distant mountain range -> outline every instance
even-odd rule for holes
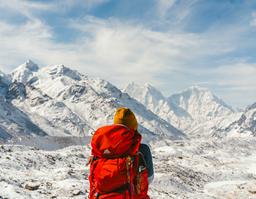
[[[125,90],[128,94],[142,103],[150,110],[175,126],[180,129],[184,131],[188,131],[195,126],[204,123],[213,119],[225,117],[229,116],[235,113],[233,109],[213,94],[207,89],[196,86],[191,87],[179,93],[171,95],[170,97],[166,98],[157,89],[152,86],[148,84],[143,86],[132,83],[127,86]]]
[[[77,136],[90,135],[97,128],[102,125],[112,123],[114,111],[117,107],[124,106],[131,108],[134,111],[140,122],[140,131],[144,134],[144,138],[147,139],[166,137],[175,139],[185,137],[184,133],[146,108],[139,102],[120,90],[109,82],[97,78],[93,78],[61,65],[40,68],[30,60],[20,66],[8,75],[1,74],[1,90],[0,107],[1,113],[0,134],[0,138],[4,139],[18,135],[31,135],[36,134],[40,135],[63,136]]]
[[[0,71],[0,140],[7,140],[15,137],[31,135],[70,136],[79,136],[90,135],[97,128],[102,125],[112,123],[113,114],[117,107],[124,106],[131,108],[135,113],[140,123],[139,129],[144,135],[145,140],[149,140],[160,139],[164,137],[174,139],[184,138],[186,135],[197,134],[204,134],[208,136],[221,135],[238,134],[245,135],[255,135],[256,128],[255,121],[256,110],[254,104],[242,113],[235,112],[233,108],[211,93],[208,89],[194,86],[165,98],[156,88],[148,84],[144,85],[130,84],[122,91],[107,81],[97,78],[93,78],[78,72],[62,65],[50,66],[39,68],[38,65],[29,60],[27,62],[19,66],[10,74],[5,74]]]

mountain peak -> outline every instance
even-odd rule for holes
[[[246,108],[246,111],[253,110],[251,109],[256,109],[256,102]]]
[[[169,97],[168,102],[173,103],[182,108],[186,110],[195,120],[200,122],[202,121],[206,121],[212,118],[217,117],[225,116],[230,114],[234,112],[235,111],[222,100],[213,94],[209,89],[202,87],[197,86],[193,86],[186,89],[179,93],[173,95]]]
[[[35,72],[38,71],[39,68],[37,64],[35,64],[32,60],[28,59],[25,63],[17,67],[13,72],[22,71],[26,70]]]
[[[127,93],[140,101],[146,100],[147,101],[148,101],[150,97],[150,99],[154,104],[156,100],[165,100],[165,98],[159,90],[158,90],[154,87],[148,83],[146,83],[143,85],[135,84],[137,83],[133,82],[129,84],[128,85],[125,90]]]
[[[32,60],[28,59],[25,63],[27,67],[31,69],[32,70],[38,70],[38,65],[33,62]]]
[[[59,77],[61,76],[65,76],[75,80],[79,81],[81,80],[81,76],[84,76],[78,72],[77,71],[65,66],[66,65],[61,64],[61,65],[48,66],[44,68],[45,71],[52,76]]]
[[[145,83],[144,86],[145,88],[152,89],[156,89],[149,83]]]
[[[176,127],[182,129],[186,126],[187,121],[191,121],[191,118],[187,112],[183,109],[179,107],[174,104],[169,103],[165,97],[163,96],[161,92],[154,87],[148,83],[146,83],[143,85],[139,85],[133,82],[129,84],[125,90],[129,95],[137,100],[154,113],[160,116],[165,120],[171,123]]]
[[[15,81],[20,82],[25,84],[33,75],[33,73],[37,72],[39,69],[38,65],[33,62],[34,61],[28,60],[25,63],[19,66],[11,73],[12,81]]]

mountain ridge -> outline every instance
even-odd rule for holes
[[[172,95],[167,100],[186,110],[194,119],[197,123],[198,123],[205,121],[213,119],[211,118],[226,116],[231,114],[235,112],[232,107],[228,105],[222,100],[213,94],[209,89],[197,86],[192,86],[187,89],[180,92]]]
[[[131,96],[139,101],[143,104],[150,110],[164,119],[169,122],[174,124],[175,127],[180,129],[185,130],[188,125],[187,124],[192,122],[192,118],[188,112],[182,108],[179,107],[170,102],[165,98],[161,92],[149,84],[141,85],[139,85],[135,83],[132,83],[127,85],[127,86],[124,90],[124,92],[126,92]]]
[[[21,115],[22,121],[13,120],[16,127],[15,136],[21,131],[21,135],[27,134],[29,135],[33,134],[33,130],[26,129],[25,120],[32,124],[43,132],[43,135],[58,136],[78,136],[89,135],[100,126],[106,124],[111,124],[115,109],[121,106],[125,106],[132,109],[135,113],[140,124],[139,128],[146,140],[151,140],[164,138],[181,139],[192,134],[199,135],[205,131],[210,132],[205,135],[212,135],[216,132],[219,133],[234,127],[233,123],[241,116],[222,100],[213,94],[209,89],[196,86],[193,86],[169,97],[165,97],[160,91],[150,84],[138,85],[134,82],[130,84],[123,90],[121,90],[109,82],[99,78],[95,78],[82,74],[77,71],[63,65],[57,65],[41,67],[29,60],[17,68],[9,75],[0,72],[0,93],[1,111],[6,107],[12,107],[12,110],[16,109],[17,115]],[[7,126],[0,125],[2,137],[7,137],[8,130]],[[2,115],[2,122],[9,125],[12,118],[6,118]],[[248,124],[252,126],[251,131],[254,131],[254,118],[250,116],[250,121]],[[249,110],[255,108],[255,103],[246,109],[244,113],[246,115]],[[242,128],[236,128],[239,132],[243,132]]]
[[[162,137],[167,137],[175,139],[183,138],[185,134],[164,120],[145,108],[142,104],[129,96],[107,81],[96,78],[89,77],[62,65],[49,66],[41,68],[33,68],[32,72],[27,70],[27,62],[13,72],[11,76],[13,82],[9,86],[10,97],[5,97],[9,103],[21,110],[30,117],[34,124],[45,131],[49,135],[57,136],[59,135],[64,136],[74,135],[79,136],[86,131],[87,136],[91,133],[90,129],[95,129],[102,125],[112,123],[114,111],[117,107],[124,106],[131,108],[135,113],[140,123],[140,131],[144,134],[144,138],[150,140]]]

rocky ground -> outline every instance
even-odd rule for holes
[[[228,139],[198,139],[178,141],[165,140],[151,144],[153,154],[155,169],[155,177],[154,181],[150,186],[150,196],[154,199],[182,198],[207,199],[251,199],[256,198],[256,138],[230,138]],[[18,199],[41,198],[45,199],[56,198],[65,199],[70,198],[79,199],[86,198],[88,193],[88,174],[89,168],[85,166],[90,152],[89,146],[72,146],[57,150],[52,151],[39,149],[35,147],[31,147],[18,145],[0,145],[0,199]]]

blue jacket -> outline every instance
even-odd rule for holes
[[[145,161],[148,172],[148,178],[149,184],[153,181],[154,177],[154,172],[153,163],[151,151],[148,145],[142,143],[140,146],[139,151],[143,154]]]

